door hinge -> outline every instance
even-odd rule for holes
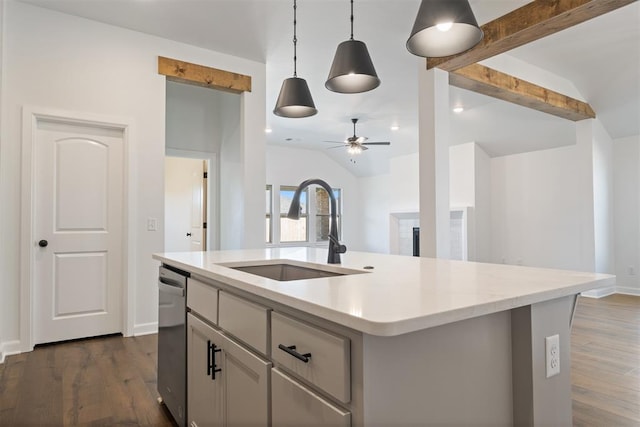
[[[205,221],[203,224],[203,228],[206,229],[207,228],[207,224]]]
[[[206,178],[204,179],[208,178],[208,173],[206,172],[203,173],[203,178]]]

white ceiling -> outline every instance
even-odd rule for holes
[[[319,112],[316,116],[300,119],[285,119],[271,114],[283,79],[291,76],[293,71],[293,2],[288,0],[22,0],[31,4],[266,63],[267,71],[267,125],[274,131],[267,135],[268,143],[321,150],[360,176],[388,171],[388,159],[393,156],[412,153],[417,150],[417,73],[425,61],[408,53],[405,46],[419,4],[419,0],[360,0],[355,2],[354,37],[366,43],[382,84],[371,92],[349,95],[332,93],[324,87],[336,46],[349,38],[349,2],[345,0],[298,0],[298,76],[306,79]],[[584,99],[591,105],[611,136],[617,138],[640,134],[640,1],[514,50],[509,55],[549,71],[573,83]],[[465,113],[452,115],[452,145],[476,140],[492,157],[573,144],[575,140],[574,123],[457,88],[451,88],[451,103],[465,105]],[[359,118],[358,135],[370,137],[370,141],[392,141],[391,147],[374,147],[353,159],[342,149],[325,149],[334,145],[322,141],[339,141],[352,134],[351,117]],[[483,24],[529,2],[525,0],[470,0],[479,24]],[[389,130],[393,124],[401,128],[396,131]]]

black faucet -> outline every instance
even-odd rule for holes
[[[330,200],[330,215],[331,221],[329,237],[328,260],[329,264],[341,264],[340,255],[341,253],[345,253],[347,249],[345,245],[340,244],[338,239],[337,224],[336,199],[331,187],[324,181],[320,179],[309,179],[304,181],[299,185],[294,194],[287,217],[290,219],[298,220],[300,215],[300,195],[305,188],[313,184],[321,186],[328,193]]]

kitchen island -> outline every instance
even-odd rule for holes
[[[326,250],[307,248],[276,249],[154,254],[155,260],[192,274],[187,286],[187,303],[192,323],[201,328],[205,325],[259,359],[265,368],[260,385],[267,395],[256,403],[273,425],[413,426],[440,425],[571,425],[570,344],[570,325],[578,293],[614,284],[615,276],[599,274],[355,252],[344,253],[341,265],[326,265]],[[327,277],[293,280],[280,280],[250,273],[266,274],[268,264],[325,272]],[[248,412],[229,397],[220,399],[221,413]],[[189,419],[203,409],[192,409],[190,394]],[[212,290],[210,302],[205,303],[204,290]]]

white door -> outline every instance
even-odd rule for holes
[[[204,221],[206,217],[205,182],[205,161],[200,159],[194,159],[174,157],[165,157],[165,251],[201,251],[206,249]]]
[[[122,130],[43,121],[37,123],[34,157],[34,227],[36,251],[33,263],[34,293],[34,344],[122,332],[121,300],[123,277],[123,137]]]

